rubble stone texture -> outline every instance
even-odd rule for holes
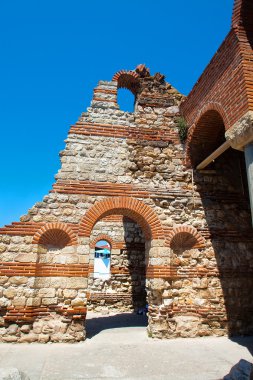
[[[248,333],[252,331],[251,301],[253,240],[250,232],[250,213],[246,186],[242,179],[244,170],[239,152],[227,152],[217,163],[214,169],[200,174],[184,166],[184,145],[179,138],[177,124],[180,113],[179,107],[184,97],[168,83],[161,74],[151,75],[143,65],[133,71],[122,71],[116,74],[111,82],[100,81],[95,89],[91,105],[70,129],[65,148],[61,153],[61,166],[52,190],[17,222],[0,230],[0,270],[1,342],[75,342],[85,339],[85,318],[87,310],[104,311],[136,311],[148,304],[148,334],[153,337],[164,338],[187,337]],[[101,239],[107,240],[111,246],[111,277],[107,280],[94,278],[94,251],[96,242]],[[135,95],[135,111],[131,113],[120,110],[116,100],[119,86],[127,87]]]
[[[95,89],[90,107],[69,130],[65,148],[60,154],[61,166],[52,190],[15,223],[0,229],[0,342],[77,342],[86,338],[85,321],[87,310],[106,312],[138,311],[148,305],[148,336],[165,338],[251,334],[253,330],[252,310],[253,306],[253,240],[249,199],[247,181],[243,152],[245,145],[253,141],[252,124],[252,77],[253,9],[251,0],[235,0],[231,31],[187,98],[166,82],[163,74],[151,75],[149,69],[142,64],[132,71],[121,70],[109,81],[100,81]],[[94,278],[94,255],[96,243],[105,239],[111,246],[110,278],[105,280]],[[119,88],[127,88],[135,98],[134,113],[119,110],[117,95]],[[196,171],[195,166],[227,140],[231,147],[204,170]]]

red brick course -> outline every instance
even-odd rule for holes
[[[165,127],[164,129],[152,127],[153,128],[137,127],[132,127],[119,125],[107,124],[80,122],[78,122],[70,128],[69,134],[75,134],[87,136],[102,136],[107,137],[126,138],[130,139],[134,141],[141,140],[154,141],[161,141],[179,143],[178,133],[176,129]],[[153,106],[149,104],[148,106]]]
[[[0,262],[0,276],[11,276],[42,277],[88,277],[89,268],[88,264],[53,264],[22,262]]]
[[[20,323],[24,322],[31,323],[35,321],[38,317],[41,318],[50,315],[50,313],[55,312],[58,314],[63,315],[67,317],[72,317],[72,319],[84,320],[86,317],[87,309],[84,307],[75,307],[77,308],[66,307],[66,308],[58,306],[40,307],[33,306],[27,307],[15,307],[7,307],[7,312],[3,319],[7,322],[11,322]]]

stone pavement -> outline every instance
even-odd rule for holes
[[[16,367],[23,371],[33,380],[52,380],[109,379],[194,380],[216,380],[220,379],[229,372],[230,368],[242,358],[252,362],[253,342],[253,337],[230,339],[222,337],[218,338],[196,338],[169,340],[155,340],[147,337],[145,329],[146,322],[145,317],[127,313],[110,316],[100,316],[89,313],[87,324],[88,336],[85,342],[73,344],[0,344],[0,367]]]

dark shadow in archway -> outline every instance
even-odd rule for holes
[[[139,225],[134,221],[127,217],[123,217],[123,223],[126,248],[124,252],[128,262],[128,268],[130,276],[132,292],[131,291],[132,301],[132,305],[135,311],[144,311],[147,304],[146,283],[146,263],[145,240],[142,231]]]
[[[121,313],[114,315],[93,317],[89,319],[88,317],[86,320],[86,324],[87,338],[91,339],[102,331],[104,330],[113,329],[132,327],[147,327],[147,315],[138,315],[135,313]]]

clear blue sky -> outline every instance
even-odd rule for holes
[[[187,95],[230,29],[233,0],[227,0],[73,0],[14,0],[0,2],[0,50],[1,54],[0,67],[0,119],[1,127],[0,172],[0,226],[17,220],[36,202],[41,200],[51,188],[60,164],[58,152],[64,148],[64,142],[70,125],[74,123],[90,103],[93,88],[99,80],[110,80],[115,72],[121,69],[134,69],[137,64],[145,63],[153,73],[158,71],[166,75],[166,80],[183,93]]]

